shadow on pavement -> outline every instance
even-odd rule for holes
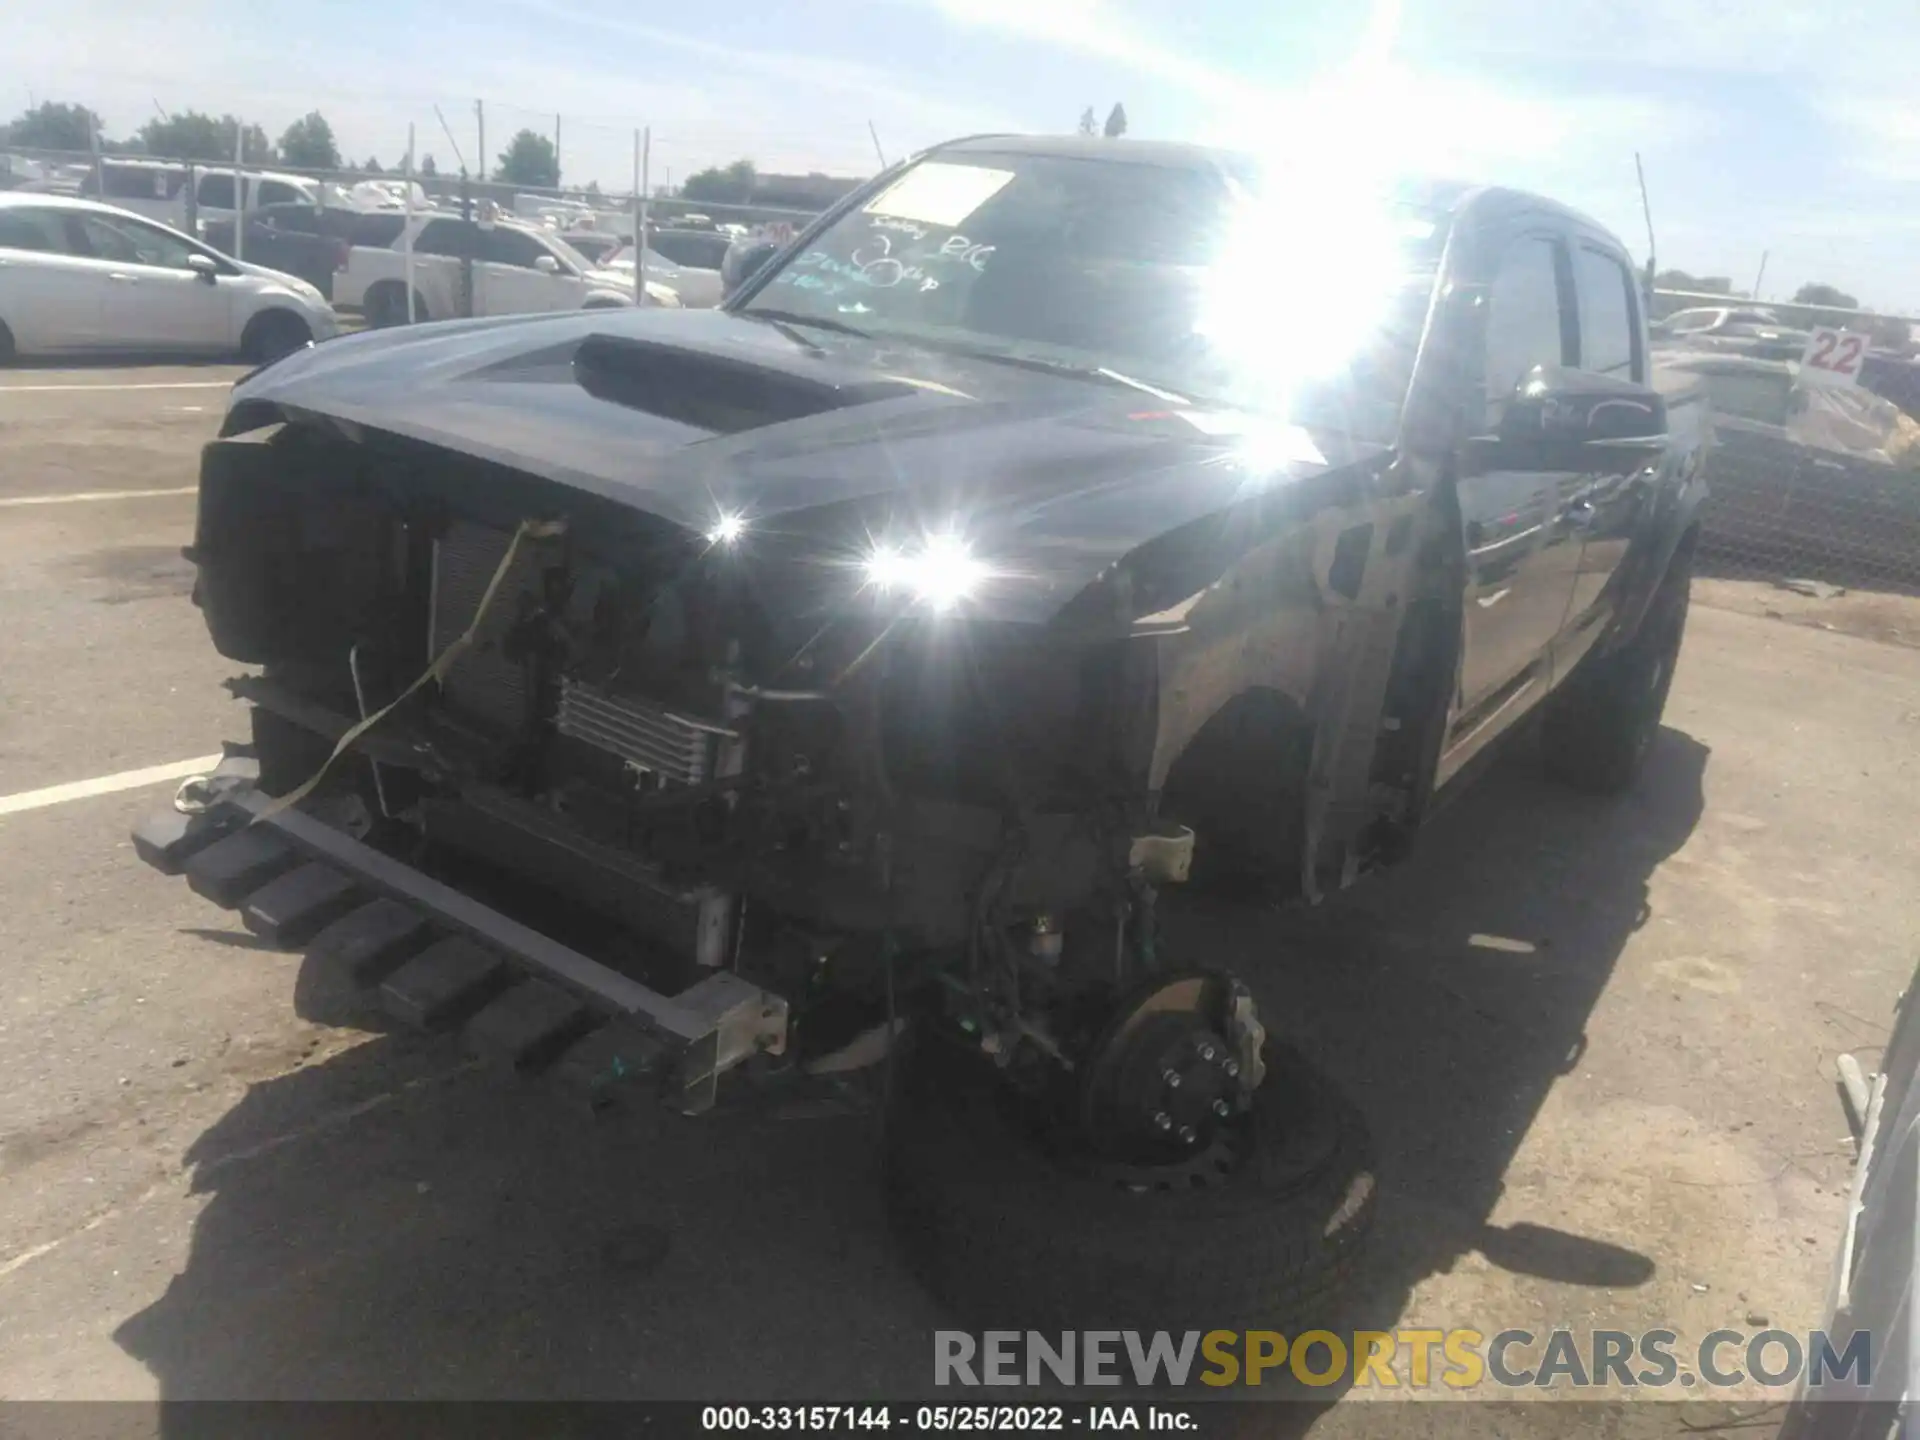
[[[254,1088],[187,1155],[207,1196],[184,1273],[115,1336],[173,1398],[903,1398],[931,1393],[932,1330],[952,1324],[910,1280],[884,1229],[870,1118],[790,1120],[738,1115],[691,1122],[658,1112],[598,1122],[537,1087],[469,1067],[449,1044],[385,1036]],[[1375,1240],[1343,1327],[1394,1328],[1418,1282],[1476,1253],[1495,1266],[1589,1287],[1644,1284],[1654,1267],[1623,1238],[1488,1224],[1511,1159],[1555,1080],[1579,1061],[1588,1017],[1630,935],[1648,919],[1647,877],[1689,834],[1701,813],[1706,747],[1667,729],[1635,794],[1612,802],[1570,796],[1538,779],[1530,756],[1515,752],[1434,822],[1411,863],[1314,911],[1253,913],[1194,902],[1168,907],[1169,945],[1190,960],[1234,965],[1259,989],[1269,1028],[1300,1043],[1353,1090],[1372,1121],[1383,1191]],[[1334,1395],[1317,1391],[1314,1402],[1266,1412],[1259,1433],[1303,1430]],[[331,1016],[333,1002],[304,980],[305,1003]]]

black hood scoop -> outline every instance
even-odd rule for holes
[[[689,350],[683,346],[608,334],[594,334],[581,342],[572,361],[575,382],[594,398],[719,434],[735,434],[840,409],[911,395],[915,388],[901,381],[863,377],[848,383],[761,365],[734,355]]]

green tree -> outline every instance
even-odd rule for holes
[[[430,178],[438,175],[437,166],[433,156],[429,153],[422,158],[419,169],[420,176]]]
[[[288,165],[318,169],[339,169],[342,162],[329,122],[316,110],[292,123],[281,136],[278,147],[281,159]]]
[[[74,151],[89,151],[100,124],[98,114],[79,104],[46,101],[28,110],[0,129],[0,141],[19,147]]]
[[[585,195],[594,199],[598,199],[602,197],[602,192],[598,184],[597,180],[590,180],[585,188]]]
[[[1104,126],[1104,135],[1109,138],[1115,138],[1125,135],[1127,128],[1127,117],[1123,104],[1116,102],[1109,114]]]
[[[1859,302],[1855,297],[1831,285],[1815,282],[1803,285],[1793,295],[1793,304],[1810,307],[1810,318],[1813,323],[1842,328],[1857,320],[1843,311],[1859,309]]]
[[[1088,106],[1083,111],[1078,124],[1078,133],[1087,136],[1095,135],[1099,129],[1099,125],[1093,107]]]
[[[512,137],[507,148],[499,156],[495,178],[505,183],[533,187],[557,187],[559,183],[559,166],[557,154],[552,139],[531,129],[522,129]]]
[[[381,175],[385,173],[383,168],[376,157],[370,156],[359,168],[363,172],[370,175]]]
[[[233,161],[237,138],[244,133],[245,161],[256,164],[270,163],[275,157],[275,152],[264,131],[258,124],[245,125],[231,114],[216,118],[197,111],[183,111],[174,115],[145,122],[138,133],[148,152],[158,157],[219,163]]]
[[[1731,295],[1733,291],[1730,277],[1698,276],[1676,269],[1659,271],[1654,278],[1655,288]]]
[[[752,160],[743,158],[725,167],[710,167],[689,176],[682,186],[680,194],[682,199],[715,204],[742,204],[751,201],[757,182],[757,172]]]

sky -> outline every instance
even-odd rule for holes
[[[564,180],[631,188],[635,128],[651,130],[649,177],[655,185],[746,155],[764,171],[866,174],[876,168],[875,139],[888,159],[952,135],[998,130],[1060,132],[1123,101],[1133,136],[1224,142],[1251,151],[1513,184],[1574,204],[1608,224],[1643,258],[1647,243],[1633,158],[1644,158],[1660,264],[1752,286],[1766,256],[1762,295],[1782,299],[1808,280],[1837,284],[1873,308],[1920,315],[1920,3],[1904,0],[1372,0],[1376,8],[1318,0],[752,0],[641,6],[604,0],[258,0],[239,8],[225,0],[72,0],[11,13],[0,55],[0,116],[45,99],[85,102],[101,113],[108,134],[128,133],[160,108],[236,112],[275,135],[302,112],[322,110],[350,158],[397,162],[411,126],[443,170],[477,154],[475,99],[483,100],[489,153],[524,125],[552,133],[559,114]]]

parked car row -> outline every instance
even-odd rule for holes
[[[401,234],[388,244],[352,244],[332,281],[334,304],[360,310],[377,326],[471,315],[488,316],[622,306],[634,303],[633,271],[600,269],[550,229],[497,218],[490,225],[435,211],[403,219]],[[680,298],[668,284],[649,278],[645,302],[670,307],[680,306]],[[461,298],[462,261],[472,259],[471,312]],[[411,240],[413,305],[409,315],[407,244]]]

